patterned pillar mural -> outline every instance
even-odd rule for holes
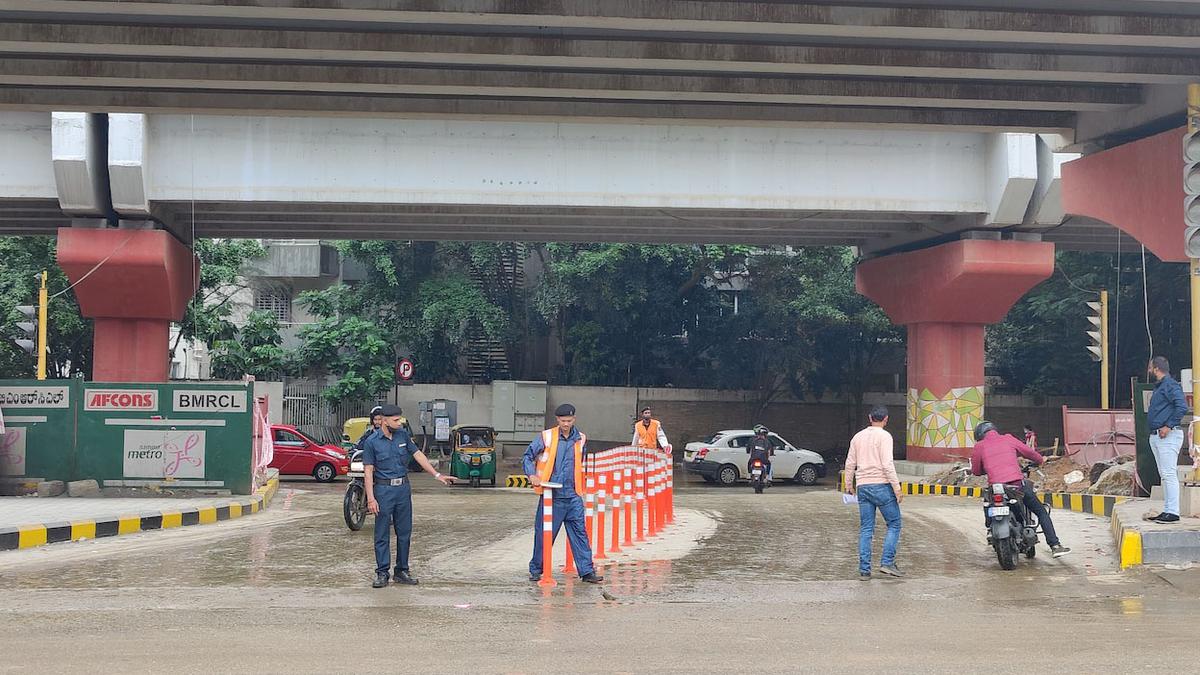
[[[973,429],[984,417],[984,391],[982,386],[952,388],[944,397],[939,397],[928,389],[919,390],[914,388],[908,389],[907,438],[909,444],[925,448],[952,449],[969,449],[974,445]]]

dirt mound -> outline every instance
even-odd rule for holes
[[[1111,466],[1103,472],[1095,483],[1087,491],[1092,494],[1117,495],[1130,496],[1134,493],[1135,485],[1135,464],[1131,462]]]
[[[1083,493],[1091,486],[1088,477],[1087,468],[1076,464],[1065,457],[1050,457],[1041,468],[1041,474],[1036,471],[1030,474],[1030,479],[1039,491],[1050,492]],[[1076,482],[1068,484],[1064,478],[1073,472],[1082,472],[1082,479]]]
[[[929,477],[926,482],[940,485],[977,487],[983,487],[988,483],[985,476],[971,476],[969,464],[957,463]]]

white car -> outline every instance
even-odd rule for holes
[[[732,486],[739,480],[748,478],[747,467],[749,456],[748,444],[755,434],[752,429],[719,431],[706,441],[689,443],[685,448],[683,465],[686,472],[700,475],[706,482]],[[775,480],[792,479],[803,485],[812,485],[826,475],[826,465],[821,455],[810,450],[797,448],[775,433],[770,433],[769,437],[775,448],[772,460],[772,474]]]

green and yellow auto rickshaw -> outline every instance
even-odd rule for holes
[[[469,482],[471,487],[478,487],[485,479],[492,486],[496,485],[497,463],[494,428],[486,426],[459,425],[451,428],[451,457],[450,474],[459,480]]]

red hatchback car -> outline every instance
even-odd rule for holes
[[[310,475],[320,482],[332,482],[338,475],[347,475],[351,465],[348,456],[337,446],[320,444],[305,435],[294,427],[286,425],[272,425],[274,456],[270,467],[278,469],[281,475]]]

